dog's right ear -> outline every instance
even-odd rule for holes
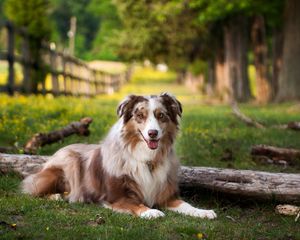
[[[133,111],[134,107],[138,102],[147,101],[147,99],[142,96],[130,95],[129,95],[120,103],[117,109],[117,113],[119,117],[122,117],[123,115],[124,123],[125,123],[129,121],[133,115]]]

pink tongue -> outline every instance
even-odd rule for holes
[[[158,146],[158,141],[148,141],[147,144],[148,142],[148,147],[151,149],[156,149]]]

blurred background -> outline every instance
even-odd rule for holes
[[[0,82],[3,91],[11,93],[18,91],[29,93],[36,92],[93,95],[104,92],[110,93],[115,91],[119,85],[130,79],[130,66],[135,63],[153,66],[160,71],[174,71],[177,83],[185,84],[194,91],[220,101],[229,102],[234,100],[242,102],[253,100],[262,103],[277,101],[295,100],[300,98],[300,3],[296,0],[277,0],[271,1],[249,0],[174,0],[170,1],[126,0],[31,0],[24,1],[15,0],[0,0],[0,18],[1,22],[0,41]],[[124,72],[124,77],[115,74]],[[111,87],[103,87],[108,82]],[[47,75],[52,73],[52,79]],[[102,76],[109,72],[109,76]]]
[[[0,0],[0,224],[0,238],[8,239],[227,239],[300,240],[298,216],[283,216],[274,212],[276,196],[272,193],[272,200],[265,202],[250,198],[247,191],[243,196],[227,197],[217,193],[196,188],[192,191],[184,191],[184,197],[196,206],[217,211],[218,219],[209,221],[181,216],[168,212],[166,218],[149,222],[112,212],[92,204],[68,204],[62,201],[50,201],[43,199],[33,199],[19,192],[21,176],[3,171],[2,153],[51,155],[64,146],[75,143],[99,143],[117,120],[116,107],[127,94],[157,94],[171,91],[182,104],[183,112],[180,130],[175,144],[176,154],[183,165],[224,168],[283,173],[294,173],[299,180],[300,166],[300,11],[300,0],[55,0]],[[89,128],[90,133],[87,137],[77,133],[38,144],[29,152],[26,146],[39,136],[61,136],[64,129],[73,129],[74,122],[89,116],[93,121]],[[290,195],[299,198],[294,177],[290,180],[278,174],[274,179],[282,182],[258,184],[257,197],[261,197],[261,189],[290,186]],[[235,178],[230,175],[227,179],[247,185],[252,181],[252,175],[244,181],[244,176]],[[258,153],[258,149],[276,149],[278,154]],[[20,165],[31,167],[27,159]],[[216,177],[216,189],[222,185]]]

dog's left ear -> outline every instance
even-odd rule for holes
[[[172,94],[168,93],[163,93],[159,96],[162,98],[162,101],[165,106],[170,114],[171,120],[177,123],[177,114],[180,118],[182,115],[182,106],[181,104]]]
[[[117,109],[117,113],[119,117],[122,117],[122,115],[124,119],[124,123],[128,122],[131,118],[133,115],[132,113],[135,105],[139,102],[145,101],[148,100],[143,97],[144,96],[129,95],[120,103]]]

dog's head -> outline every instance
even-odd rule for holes
[[[182,107],[180,102],[172,95],[168,93],[164,93],[160,95],[144,96],[129,95],[120,104],[117,111],[120,118],[122,118],[124,127],[123,128],[124,134],[123,136],[128,144],[131,144],[133,148],[138,142],[143,142],[147,145],[149,149],[154,150],[165,144],[172,144],[179,126],[179,122],[182,112]]]

